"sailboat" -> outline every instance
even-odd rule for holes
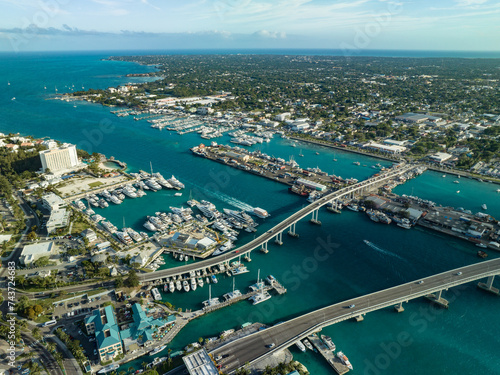
[[[220,304],[220,302],[218,298],[217,297],[213,298],[211,296],[211,285],[209,285],[209,299],[203,302],[204,307],[209,307],[214,306]]]
[[[224,295],[224,297],[226,300],[230,300],[242,296],[241,292],[239,290],[235,290],[235,278],[233,278],[233,287],[232,292],[230,292]]]
[[[248,299],[248,300],[252,302],[253,305],[255,305],[265,301],[271,298],[271,296],[268,292],[263,290],[263,282],[260,282],[260,268],[258,271],[258,275],[257,284],[259,292],[253,296]]]
[[[302,152],[302,150],[301,148],[299,155],[299,157],[303,157],[304,156]]]
[[[335,153],[334,153],[333,157],[334,155],[333,161],[337,162],[335,161],[337,161]]]

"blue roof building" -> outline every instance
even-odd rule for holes
[[[105,308],[93,310],[92,315],[85,318],[85,323],[86,329],[89,335],[94,334],[96,338],[97,348],[101,361],[107,361],[111,360],[123,352],[122,341],[119,328],[115,316],[114,311],[112,306],[106,306]]]
[[[137,303],[132,306],[132,314],[133,322],[129,324],[129,328],[121,330],[121,336],[126,348],[137,342],[147,345],[149,341],[153,341],[155,337],[154,336],[158,329],[162,328],[169,324],[172,324],[175,320],[175,316],[170,316],[166,319],[156,319],[152,317],[148,317],[140,304]]]

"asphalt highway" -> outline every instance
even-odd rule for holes
[[[221,363],[225,372],[229,372],[241,366],[247,362],[252,362],[264,356],[292,345],[299,339],[303,338],[324,326],[355,317],[378,309],[397,304],[401,302],[427,295],[444,289],[476,280],[495,274],[500,274],[500,259],[483,262],[453,270],[377,292],[332,305],[298,317],[230,343],[214,351],[214,356],[220,355],[225,356]],[[266,347],[271,343],[275,344],[273,348]]]

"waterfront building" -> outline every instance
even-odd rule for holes
[[[66,208],[67,206],[66,202],[60,197],[57,195],[53,193],[48,193],[50,194],[43,195],[42,198],[42,205],[51,212]]]
[[[49,257],[54,253],[55,247],[53,241],[28,245],[24,246],[19,259],[22,265],[28,266],[32,264],[37,260],[45,256]]]
[[[140,343],[141,345],[148,346],[152,344],[158,331],[159,330],[168,326],[174,323],[176,319],[174,315],[170,315],[167,319],[156,319],[150,316],[147,316],[140,304],[136,303],[132,307],[132,316],[133,322],[129,324],[126,328],[122,328],[120,332],[124,347],[126,352],[137,349]]]
[[[218,375],[220,371],[216,368],[214,363],[204,348],[193,353],[185,356],[184,355],[183,360],[185,365],[190,375]]]
[[[367,149],[393,154],[399,154],[406,151],[407,149],[405,146],[389,145],[380,144],[375,142],[371,142],[366,144],[363,146],[366,150]]]
[[[215,111],[210,107],[198,107],[197,110],[197,114],[204,115],[212,114]]]
[[[304,186],[318,191],[322,191],[326,190],[326,186],[315,182],[300,178],[296,180],[296,183]]]
[[[117,324],[115,314],[112,306],[107,306],[102,309],[93,310],[92,315],[85,317],[85,326],[88,334],[96,337],[97,348],[99,355],[100,361],[104,362],[111,360],[123,352],[122,339],[121,341],[120,330]]]
[[[79,166],[80,165],[77,154],[75,145],[68,144],[64,144],[62,147],[46,150],[40,152],[40,157],[42,165],[42,169],[44,173],[48,169],[53,173],[70,171]]]
[[[438,163],[442,163],[448,160],[453,157],[453,155],[446,153],[441,152],[437,152],[436,154],[431,155],[428,157],[430,161]]]

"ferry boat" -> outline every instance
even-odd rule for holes
[[[154,299],[157,300],[161,300],[161,295],[157,288],[153,288],[151,291],[151,293]]]
[[[299,340],[295,343],[297,347],[297,348],[303,352],[307,351],[306,350],[306,348],[303,343]]]
[[[353,370],[353,367],[349,361],[347,357],[342,351],[340,351],[337,353],[337,357],[341,360],[341,362],[345,365],[351,370]]]
[[[250,212],[260,218],[264,219],[270,216],[270,214],[265,210],[261,208],[257,207],[256,207]]]
[[[153,350],[148,353],[148,355],[154,355],[160,352],[166,348],[166,346],[160,346],[153,349]]]
[[[335,351],[336,347],[331,338],[331,337],[325,335],[321,335],[321,339],[330,350]]]
[[[119,367],[120,366],[116,364],[113,364],[106,366],[102,368],[102,369],[97,372],[97,374],[105,374],[112,371],[117,370]]]

